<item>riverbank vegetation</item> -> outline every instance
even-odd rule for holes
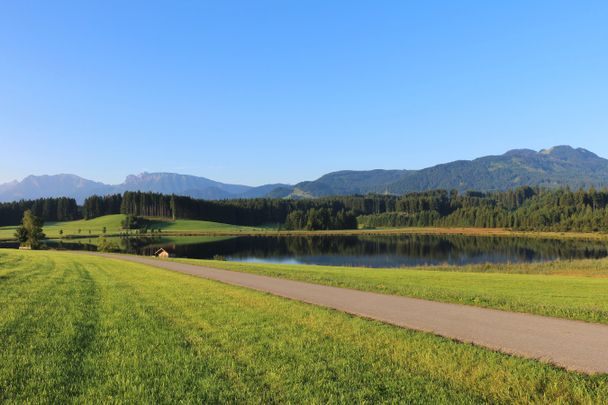
[[[522,359],[425,333],[407,330],[270,295],[142,265],[71,253],[0,250],[0,383],[0,403],[76,403],[124,401],[142,403],[364,403],[400,402],[417,403],[605,403],[608,399],[608,376],[585,376],[531,360]]]

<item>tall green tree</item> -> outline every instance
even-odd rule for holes
[[[45,236],[43,232],[43,221],[34,215],[31,210],[26,210],[23,215],[22,224],[17,230],[15,234],[22,246],[27,246],[33,249],[37,249],[41,247],[41,242]]]

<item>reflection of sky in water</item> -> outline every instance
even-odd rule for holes
[[[590,258],[600,258],[608,256],[607,243],[602,241],[558,240],[527,238],[419,235],[400,235],[396,236],[327,236],[305,237],[237,237],[202,241],[195,238],[183,238],[178,241],[170,241],[159,238],[117,240],[125,252],[151,256],[159,247],[163,247],[175,257],[206,259],[222,256],[228,260],[258,263],[305,264],[370,267],[400,267],[448,264],[457,265],[488,263],[517,263]],[[68,249],[82,249],[93,250],[97,247],[82,241],[63,241],[61,247]]]
[[[409,258],[405,256],[391,255],[374,255],[352,256],[321,255],[290,257],[283,256],[273,257],[233,257],[229,256],[225,258],[230,261],[253,263],[288,264],[318,265],[339,266],[370,267],[374,268],[418,266],[447,264],[456,265],[495,263],[524,262],[524,260],[515,260],[511,257],[507,255],[495,254],[485,254],[476,256],[456,255],[452,255],[446,259],[420,258]],[[529,260],[530,261],[549,261],[552,259],[546,258],[545,259]]]
[[[285,264],[315,264],[313,263],[308,263],[302,262],[300,258],[278,257],[274,258],[262,258],[248,257],[244,258],[238,257],[227,257],[227,260],[232,261],[252,263],[262,263]]]
[[[378,267],[400,267],[448,264],[457,265],[488,263],[513,263],[536,262],[564,259],[600,258],[608,255],[608,250],[605,243],[595,241],[534,239],[526,238],[506,238],[459,236],[401,235],[392,236],[357,237],[353,236],[285,237],[241,237],[211,243],[183,246],[176,245],[172,252],[176,257],[209,258],[218,255],[232,261],[255,263],[302,264],[337,266]]]
[[[239,238],[231,242],[215,246],[219,250],[228,249],[223,254],[228,260],[241,262],[372,267],[395,267],[437,265],[445,264],[458,265],[492,263],[510,263],[541,262],[565,259],[602,258],[608,255],[607,243],[595,241],[481,237],[459,236],[410,236],[382,236],[369,238],[327,236],[314,239],[299,238],[301,240],[285,238]],[[188,255],[193,253],[177,250],[176,255]]]

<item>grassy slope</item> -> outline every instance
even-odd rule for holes
[[[150,227],[162,229],[165,232],[220,232],[224,231],[231,232],[257,231],[259,228],[255,228],[221,223],[207,221],[191,220],[180,219],[173,221],[158,219]]]
[[[266,275],[341,287],[457,303],[587,321],[608,323],[608,277],[600,277],[524,274],[486,273],[479,272],[488,266],[468,266],[455,272],[455,267],[442,268],[453,271],[443,271],[439,268],[379,269],[319,266],[245,263],[182,259],[177,260],[195,264]],[[582,266],[599,267],[605,275],[608,267],[608,260],[594,261],[576,261]],[[557,270],[567,263],[544,264]],[[544,266],[538,264],[527,267],[529,271]],[[478,272],[463,271],[477,268]],[[510,268],[505,265],[502,270]]]
[[[109,215],[89,220],[81,220],[65,222],[50,222],[44,225],[44,233],[50,238],[59,238],[59,230],[63,230],[63,236],[73,235],[85,237],[89,235],[100,235],[105,226],[107,234],[116,234],[124,232],[120,224],[125,215],[119,214],[114,215]],[[256,228],[245,227],[227,224],[206,221],[188,220],[179,220],[173,221],[157,219],[153,219],[152,228],[159,229],[166,233],[192,232],[229,233],[235,233],[256,230]],[[16,227],[0,227],[0,240],[5,239],[12,239],[15,231]]]
[[[260,234],[301,235],[395,235],[400,234],[464,235],[475,236],[535,237],[549,239],[577,239],[608,240],[608,233],[555,232],[517,231],[499,228],[447,228],[433,227],[385,228],[321,231],[288,231],[270,227],[247,227],[206,221],[188,220],[171,221],[158,218],[152,227],[171,233],[196,234],[215,233]],[[74,235],[87,236],[91,230],[91,235],[101,234],[102,228],[106,227],[108,233],[118,233],[122,231],[120,224],[123,214],[105,216],[86,221],[84,220],[65,222],[47,223],[45,231],[49,237],[55,238],[59,237],[59,230],[64,229],[64,235]],[[7,240],[12,239],[16,227],[0,227],[0,240]],[[82,229],[80,234],[77,229]]]
[[[45,224],[44,229],[45,234],[49,237],[59,237],[59,230],[63,230],[64,236],[68,235],[89,235],[89,230],[92,235],[101,234],[104,227],[106,227],[106,233],[118,233],[122,231],[121,222],[125,215],[118,214],[99,217],[89,220],[81,220],[65,222],[49,222]],[[78,232],[79,228],[81,230],[80,234]]]
[[[582,376],[533,361],[521,359],[422,333],[411,331],[252,291],[140,265],[69,253],[0,251],[0,398],[0,402],[177,402],[295,402],[332,402],[485,403],[490,402],[601,403],[608,401],[608,376]]]
[[[0,241],[5,240],[12,240],[14,239],[14,235],[17,228],[16,226],[3,226],[5,227],[0,227]]]
[[[121,222],[124,217],[122,214],[105,216],[89,220],[82,220],[63,222],[49,222],[45,224],[44,231],[48,238],[59,237],[59,231],[63,229],[64,236],[73,235],[88,236],[90,230],[90,234],[95,235],[101,234],[105,226],[108,234],[122,232],[121,226]],[[15,227],[0,227],[0,239],[7,239],[12,238]],[[82,231],[78,233],[79,228]]]

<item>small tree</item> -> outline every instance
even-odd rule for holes
[[[106,227],[104,226],[102,230],[102,233],[105,235],[107,231]]]
[[[59,235],[62,236],[64,232],[61,228],[59,231]]]
[[[23,215],[22,224],[17,230],[15,234],[22,246],[27,246],[33,249],[37,249],[41,247],[41,242],[45,236],[42,229],[43,221],[34,215],[30,210],[26,210]]]

